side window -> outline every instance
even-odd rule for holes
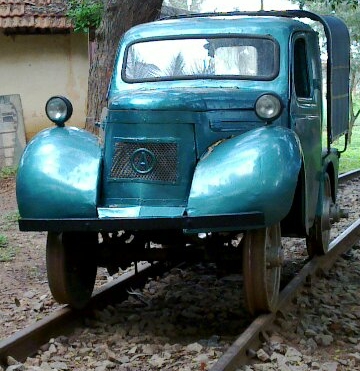
[[[306,44],[305,39],[301,38],[295,39],[294,50],[294,78],[295,90],[297,97],[308,98],[311,96],[310,82],[309,77],[309,71],[306,48]]]

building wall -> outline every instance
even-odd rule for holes
[[[21,99],[25,126],[26,138],[28,140],[42,129],[53,125],[46,116],[44,109],[46,101],[53,95],[63,95],[70,99],[74,108],[74,113],[68,125],[84,128],[86,115],[88,74],[89,68],[87,34],[22,35],[8,36],[0,34],[0,95],[19,94]]]

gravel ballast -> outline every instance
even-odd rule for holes
[[[115,304],[95,313],[86,320],[86,327],[76,330],[72,336],[55,338],[44,345],[37,355],[23,363],[9,358],[7,370],[121,370],[125,371],[156,370],[209,370],[250,320],[245,310],[242,295],[242,277],[237,274],[221,277],[213,264],[199,264],[185,269],[175,268],[162,278],[155,277],[148,281],[143,291],[129,291],[129,299],[122,303]],[[291,304],[286,312],[279,314],[273,327],[265,336],[264,344],[253,359],[253,365],[239,368],[243,370],[329,370],[360,370],[360,249],[356,245],[349,253],[344,255],[320,282],[308,284]],[[0,205],[2,212],[0,233],[8,236],[8,248],[14,248],[14,260],[0,262],[1,297],[0,308],[1,327],[0,332],[2,338],[41,318],[48,312],[58,306],[52,299],[47,286],[45,263],[45,233],[19,233],[15,223],[9,216],[16,212],[13,184],[9,181],[0,193]],[[349,209],[350,218],[334,226],[333,237],[359,216],[359,182],[353,181],[341,187],[339,197],[341,207]],[[304,241],[284,239],[288,264],[286,271],[305,261]],[[99,270],[97,285],[112,280],[103,270]]]

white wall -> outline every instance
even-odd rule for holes
[[[89,65],[88,57],[87,34],[41,35],[22,35],[6,36],[0,33],[0,95],[19,94],[22,104],[26,136],[27,140],[44,128],[54,125],[47,118],[44,110],[45,104],[49,97],[53,95],[63,95],[70,99],[74,108],[73,116],[67,125],[85,127],[87,90]]]

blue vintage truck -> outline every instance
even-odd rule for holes
[[[236,12],[180,16],[134,27],[124,35],[119,45],[105,107],[100,124],[100,136],[65,125],[72,112],[71,103],[61,95],[50,98],[46,105],[46,114],[56,125],[39,133],[27,146],[18,168],[17,191],[21,230],[47,231],[47,265],[49,284],[55,300],[79,308],[84,307],[90,299],[98,266],[103,266],[113,273],[140,260],[171,259],[173,250],[178,255],[195,247],[219,262],[228,249],[240,254],[238,269],[243,272],[246,302],[251,313],[274,311],[278,302],[283,252],[280,236],[305,237],[309,255],[325,254],[328,249],[331,221],[339,215],[336,200],[339,157],[342,149],[333,148],[333,141],[343,135],[347,140],[349,101],[349,35],[345,23],[333,16],[320,16],[304,11],[262,12]],[[311,19],[323,26],[327,40],[327,71],[323,76],[318,34],[305,20]]]

